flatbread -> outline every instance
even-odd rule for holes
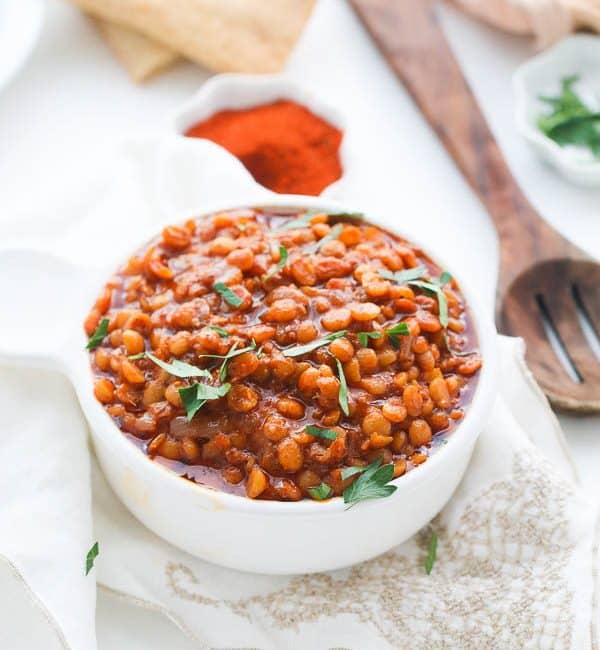
[[[69,0],[74,4],[97,17],[135,31],[161,44],[171,50],[213,71],[250,72],[275,72],[280,70],[301,32],[316,0]]]
[[[129,28],[92,16],[91,19],[106,42],[117,58],[122,64],[134,82],[140,83],[158,74],[183,59],[178,53],[164,46]]]

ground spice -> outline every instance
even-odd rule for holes
[[[206,138],[224,147],[242,162],[258,183],[276,192],[312,195],[318,195],[330,184],[341,177],[342,171],[339,155],[342,132],[316,115],[300,104],[286,100],[280,100],[273,103],[242,110],[224,110],[191,127],[185,134],[190,137]]]

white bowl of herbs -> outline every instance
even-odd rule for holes
[[[514,84],[516,99],[516,118],[518,130],[540,155],[570,181],[581,186],[600,186],[600,37],[580,34],[566,38],[553,48],[522,65],[514,75]]]

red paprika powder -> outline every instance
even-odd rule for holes
[[[342,132],[301,105],[292,101],[281,100],[243,110],[224,110],[193,126],[186,132],[186,136],[208,139],[224,147],[242,162],[257,182],[276,192],[312,195],[318,195],[330,184],[341,177],[342,171],[339,155]]]

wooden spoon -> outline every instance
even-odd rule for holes
[[[526,199],[513,177],[444,36],[435,13],[435,0],[349,0],[387,59],[487,209],[496,227],[500,242],[500,264],[495,319],[499,330],[510,335],[523,337],[527,345],[527,361],[536,378],[553,404],[562,409],[583,412],[600,412],[600,362],[590,346],[581,322],[587,323],[587,337],[599,336],[600,330],[600,265],[544,222]]]

